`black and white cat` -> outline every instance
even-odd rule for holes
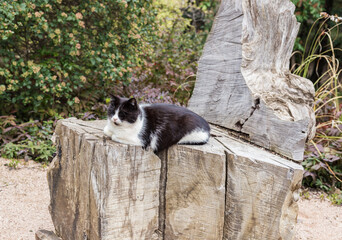
[[[104,134],[108,136],[113,140],[121,143],[141,146],[145,149],[151,147],[154,152],[158,152],[175,144],[196,144],[200,145],[208,142],[210,134],[210,128],[208,123],[201,117],[195,113],[185,108],[169,104],[145,104],[139,105],[134,97],[129,99],[113,96],[108,109],[108,122],[104,129]]]

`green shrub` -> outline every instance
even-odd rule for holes
[[[54,154],[56,150],[52,143],[51,139],[56,121],[48,120],[50,121],[43,121],[42,123],[38,121],[31,121],[24,123],[19,124],[14,116],[0,116],[0,150],[1,156],[7,158],[12,159],[25,158],[25,159],[29,158],[39,162],[43,162],[45,163],[51,161]]]
[[[213,21],[216,12],[219,5],[219,1],[201,1],[197,4],[184,5],[181,1],[156,0],[154,4],[158,10],[157,21],[158,27],[158,38],[155,42],[153,51],[145,52],[146,57],[143,65],[136,68],[133,75],[133,81],[127,90],[126,94],[131,94],[143,101],[152,102],[172,102],[186,105],[191,95],[195,80],[197,68],[197,64]],[[201,21],[204,26],[198,27],[191,25],[192,19],[186,17],[185,11],[203,12]]]
[[[52,140],[38,140],[32,141],[28,140],[25,140],[18,143],[19,144],[11,143],[6,144],[2,150],[2,152],[1,156],[5,158],[11,159],[15,159],[28,157],[35,160],[35,161],[48,163],[47,162],[51,161],[53,156],[56,151],[56,149],[53,145],[51,141]]]
[[[84,111],[91,108],[99,99],[103,99],[106,89],[113,85],[128,85],[133,67],[138,66],[140,62],[142,49],[147,49],[152,47],[149,43],[154,38],[155,27],[154,23],[155,13],[150,0],[102,0],[98,1],[90,0],[79,1],[61,0],[16,0],[10,1],[0,0],[0,100],[1,104],[0,115],[6,115],[15,110],[15,115],[21,119],[26,121],[30,119],[44,119],[62,112]]]

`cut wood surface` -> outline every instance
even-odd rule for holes
[[[58,121],[56,129],[57,154],[48,172],[48,178],[51,196],[50,211],[57,234],[64,240],[71,239],[157,239],[173,240],[178,239],[196,240],[239,239],[292,239],[297,213],[298,190],[303,170],[301,166],[263,149],[254,146],[228,135],[226,131],[212,126],[212,131],[215,137],[211,137],[209,143],[203,146],[185,145],[174,146],[158,156],[137,146],[131,146],[114,142],[103,135],[102,130],[107,121],[83,121],[75,119],[67,119]]]
[[[315,128],[315,119],[313,110],[314,92],[313,84],[308,80],[292,74],[289,69],[289,61],[299,26],[293,13],[295,8],[289,0],[244,0],[240,1],[230,0],[222,0],[210,34],[204,48],[199,64],[194,91],[189,103],[189,108],[203,117],[211,123],[231,129],[244,134],[247,140],[297,161],[302,161],[305,142],[314,136]]]
[[[167,154],[167,171],[166,194],[166,226],[165,233],[166,239],[194,239],[198,240],[217,239],[222,239],[224,220],[225,198],[226,166],[226,156],[223,148],[215,139],[211,139],[208,144],[201,146],[180,146],[170,148]]]
[[[59,123],[56,129],[56,138],[58,153],[51,166],[48,176],[51,198],[50,210],[57,233],[64,239],[111,239],[150,239],[158,225],[159,186],[160,170],[160,162],[158,157],[151,152],[145,151],[139,147],[117,144],[112,141],[106,141],[102,133],[105,121],[85,122],[77,120],[67,120]]]

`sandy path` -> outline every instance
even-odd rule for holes
[[[46,169],[43,169],[40,164],[37,164],[32,161],[25,165],[19,165],[19,169],[13,170],[3,164],[8,163],[10,160],[0,159],[0,240],[34,240],[34,234],[39,229],[54,230],[48,210],[49,198],[49,193],[46,176]],[[299,202],[299,212],[297,228],[295,240],[342,240],[342,206],[333,206],[328,200],[320,201],[318,194],[310,193],[311,200],[301,199]]]
[[[31,161],[28,162],[26,166],[19,165],[18,169],[11,169],[3,164],[8,163],[11,161],[0,158],[0,240],[35,240],[35,232],[39,229],[54,230],[48,209],[49,199],[50,199],[46,175],[47,170],[42,168],[41,165]]]
[[[296,236],[295,240],[342,240],[342,206],[332,205],[330,201],[326,200],[322,201],[319,197],[320,194],[314,193],[310,193],[310,199],[301,199],[298,204],[299,204],[299,211],[297,229]]]

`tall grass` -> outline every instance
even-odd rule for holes
[[[339,59],[336,57],[337,53],[342,52],[342,49],[335,47],[335,40],[339,35],[340,26],[342,23],[342,19],[336,16],[331,16],[326,13],[322,13],[320,18],[315,21],[311,28],[305,43],[304,52],[297,51],[293,53],[296,58],[299,59],[299,63],[294,65],[292,69],[294,73],[306,78],[310,78],[310,72],[315,71],[318,76],[314,83],[316,92],[314,109],[316,118],[316,136],[307,144],[306,151],[306,157],[302,164],[305,169],[304,180],[303,182],[304,186],[317,187],[327,191],[332,191],[336,188],[342,189],[342,109],[342,87],[341,74],[342,70]],[[323,66],[327,69],[321,74],[318,73],[318,69]],[[332,19],[335,23],[329,27],[328,22]]]

